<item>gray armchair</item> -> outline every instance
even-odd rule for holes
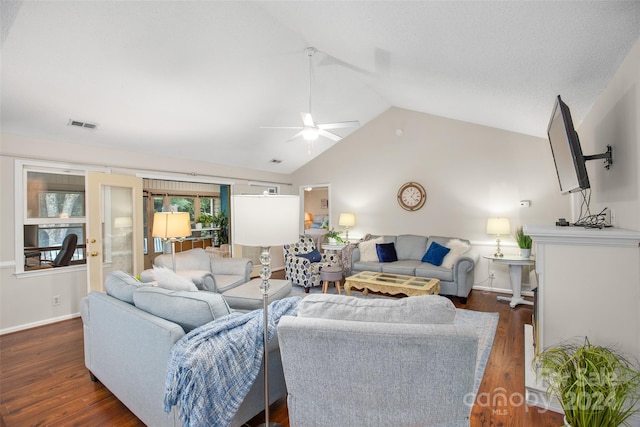
[[[474,390],[478,336],[472,326],[454,324],[455,308],[447,298],[436,296],[420,296],[395,300],[354,298],[344,296],[319,294],[305,297],[299,305],[297,317],[283,316],[278,326],[278,336],[288,396],[290,427],[348,426],[352,427],[387,426],[469,426],[469,418],[475,397]],[[309,369],[309,364],[301,361],[317,361],[322,357],[322,368]]]
[[[249,281],[251,271],[253,267],[253,262],[247,258],[227,258],[211,257],[203,248],[196,248],[185,251],[176,253],[176,273],[191,280],[200,290],[204,290],[221,293]],[[154,260],[154,265],[173,269],[172,255],[170,254],[158,255]]]

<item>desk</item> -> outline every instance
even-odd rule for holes
[[[522,281],[522,266],[527,265],[534,265],[536,260],[532,257],[528,258],[524,258],[518,255],[505,255],[502,257],[496,257],[492,255],[483,257],[497,263],[509,265],[510,279],[513,295],[512,297],[497,296],[498,301],[509,301],[511,309],[520,304],[529,305],[533,305],[532,301],[525,300],[521,295]]]

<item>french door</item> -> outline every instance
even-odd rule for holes
[[[121,270],[133,275],[139,274],[143,268],[144,241],[143,236],[142,179],[132,176],[127,176],[96,172],[89,172],[87,184],[88,225],[87,230],[86,249],[87,269],[89,290],[103,291],[104,279],[109,272],[116,270]]]

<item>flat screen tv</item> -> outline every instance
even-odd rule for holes
[[[585,163],[587,160],[583,154],[577,133],[574,128],[569,108],[558,94],[548,126],[547,132],[552,152],[561,192],[566,194],[583,190],[590,188],[590,185]]]

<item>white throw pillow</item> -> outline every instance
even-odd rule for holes
[[[358,243],[358,247],[360,251],[360,262],[378,262],[379,260],[376,248],[376,243],[384,243],[384,237],[380,237],[378,238]]]
[[[454,264],[460,257],[463,254],[470,249],[470,245],[467,243],[459,239],[451,239],[446,245],[446,247],[450,248],[450,252],[446,255],[442,262],[441,266],[447,268],[452,268]]]
[[[153,269],[154,275],[159,287],[171,290],[180,291],[198,291],[196,285],[191,281],[175,273],[170,268],[154,266]]]

